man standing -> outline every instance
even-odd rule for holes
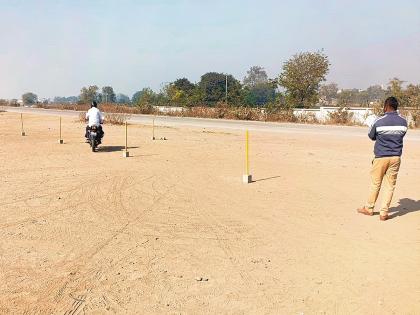
[[[384,182],[384,192],[380,214],[380,220],[384,221],[388,219],[388,212],[395,188],[398,172],[400,167],[403,144],[403,139],[407,131],[407,121],[397,113],[398,105],[398,100],[394,97],[390,97],[385,100],[384,107],[384,115],[376,120],[369,130],[368,136],[371,140],[376,141],[374,149],[375,157],[372,162],[371,177],[372,182],[370,188],[370,192],[367,204],[363,207],[358,209],[359,213],[372,216],[377,199],[381,188],[382,182]]]

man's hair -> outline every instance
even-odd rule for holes
[[[395,110],[397,110],[399,105],[399,103],[396,97],[390,96],[392,97],[388,97],[385,101],[384,104],[385,106],[389,106],[393,108]]]
[[[96,101],[92,101],[91,103],[91,107],[97,107],[97,102]]]

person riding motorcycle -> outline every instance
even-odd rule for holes
[[[99,145],[104,135],[104,133],[101,124],[103,124],[104,120],[104,116],[101,111],[97,108],[97,102],[92,100],[91,107],[86,114],[86,120],[88,120],[88,125],[86,129],[85,137],[88,138],[88,131],[92,126],[96,126],[98,131],[99,141],[98,139]]]

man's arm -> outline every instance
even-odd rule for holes
[[[368,135],[371,140],[375,141],[376,139],[376,123],[373,123],[369,130]]]
[[[102,125],[104,122],[104,120],[105,118],[102,112],[99,112],[100,122]]]
[[[404,127],[406,127],[406,129],[403,135],[404,138],[408,130],[408,123],[406,119],[404,117]]]

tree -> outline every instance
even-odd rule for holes
[[[243,83],[245,87],[254,87],[258,85],[268,83],[268,76],[264,68],[259,66],[253,66],[247,72],[247,76],[244,77]]]
[[[170,101],[164,88],[158,93],[152,92],[154,93],[153,100],[153,104],[156,106],[167,106],[170,102]]]
[[[115,103],[116,101],[116,95],[112,87],[110,86],[104,86],[102,89],[101,97],[101,101],[107,103]]]
[[[141,96],[141,93],[142,95],[144,88],[143,90],[135,92],[132,97],[131,100],[131,101],[133,104],[137,104]]]
[[[358,90],[356,89],[347,89],[345,90],[341,90],[340,94],[339,92],[338,95],[338,105],[341,107],[348,107],[355,104],[357,101],[357,96]]]
[[[357,102],[356,103],[361,106],[368,106],[370,101],[369,100],[369,96],[367,91],[365,90],[357,90],[356,97]]]
[[[399,101],[401,107],[407,106],[407,101],[406,96],[403,89],[403,84],[406,82],[396,78],[392,78],[388,84],[387,95],[396,97]]]
[[[163,88],[163,92],[162,93],[166,98],[170,104],[170,105],[179,106],[185,106],[188,101],[188,96],[186,92],[182,89],[176,86],[175,83],[169,83]]]
[[[321,52],[303,52],[295,55],[284,64],[283,67],[282,72],[279,77],[279,83],[285,90],[286,99],[289,106],[308,107],[315,105],[318,101],[318,94],[321,82],[324,81],[329,70],[329,65],[328,57]]]
[[[149,114],[153,113],[154,109],[153,106],[159,101],[159,97],[152,89],[148,88],[143,88],[142,90],[137,92],[133,95],[132,102],[132,103],[140,109],[142,114]]]
[[[384,91],[380,85],[374,85],[369,87],[368,87],[366,91],[367,93],[368,102],[376,102],[381,100],[385,98],[386,93],[385,89]]]
[[[252,87],[245,87],[243,91],[244,99],[245,104],[249,106],[264,106],[269,103],[274,101],[276,97],[276,90],[271,84],[267,83],[260,83]]]
[[[162,95],[162,99],[164,99],[172,105],[179,106],[190,106],[194,105],[194,101],[195,101],[194,97],[196,86],[187,79],[186,78],[182,78],[175,81],[164,86],[161,93]]]
[[[187,95],[191,95],[193,92],[195,88],[195,85],[192,83],[186,78],[180,78],[173,82],[173,86],[178,90],[183,92]]]
[[[93,100],[98,101],[98,92],[99,88],[95,85],[91,86],[82,88],[81,91],[79,98],[82,103],[91,103]]]
[[[321,86],[319,92],[319,94],[321,102],[326,104],[327,105],[332,105],[333,100],[337,99],[338,85],[335,83],[329,83],[331,84],[326,84]]]
[[[352,89],[347,89],[339,91],[337,99],[338,105],[343,106],[368,106],[370,102],[376,102],[381,99],[382,99],[380,91],[376,89],[378,86],[374,86],[366,90]]]
[[[417,85],[409,84],[406,89],[405,92],[405,97],[407,101],[407,106],[411,108],[414,108],[419,109],[420,107],[420,85]]]
[[[149,88],[145,88],[140,91],[135,93],[138,93],[138,97],[136,97],[137,101],[136,99],[135,105],[139,106],[140,107],[147,106],[151,106],[154,104],[154,100],[156,96],[153,90]]]
[[[31,92],[27,92],[22,95],[22,98],[23,104],[27,105],[31,105],[37,103],[38,99],[38,96],[35,94]]]
[[[77,103],[79,101],[79,97],[75,96],[63,97],[56,96],[55,98],[54,96],[53,103],[61,104],[59,103]]]
[[[116,102],[120,104],[128,104],[130,103],[130,99],[127,95],[119,93],[116,97]]]
[[[241,101],[241,86],[240,82],[231,75],[226,75],[222,73],[210,72],[203,75],[198,85],[199,92],[197,91],[200,96],[203,103],[207,105],[213,106],[222,101],[226,101],[226,77],[227,79],[228,92],[227,99],[228,104],[233,105],[238,105]]]
[[[254,66],[249,69],[243,81],[244,85],[243,94],[245,104],[251,106],[263,106],[270,102],[274,101],[275,97],[276,89],[277,84],[273,85],[273,83],[269,81],[268,76],[266,72],[263,67],[258,66]]]

